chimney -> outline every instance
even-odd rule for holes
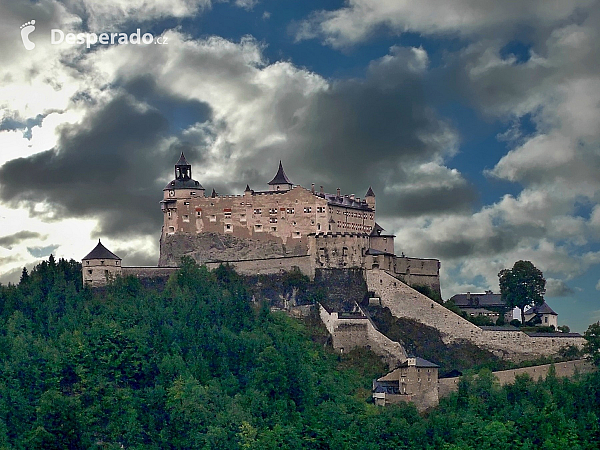
[[[341,197],[341,192],[340,188],[337,188],[337,196],[338,198]]]
[[[351,194],[349,198],[353,201],[355,197],[355,194]]]
[[[320,189],[320,193],[323,194],[324,194],[324,188],[321,184]]]
[[[311,190],[312,194],[315,194],[315,185],[313,182],[311,185]]]
[[[471,294],[472,293],[468,292],[466,294],[466,299],[469,300],[470,300],[471,296]]]

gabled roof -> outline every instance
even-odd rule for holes
[[[372,230],[371,235],[373,236],[378,235],[383,231],[385,231],[376,221],[375,224]]]
[[[102,245],[99,238],[97,246],[87,255],[82,260],[101,259],[106,259],[121,260],[121,258],[111,252]]]
[[[371,186],[370,186],[365,196],[366,197],[375,197],[375,195],[373,191]]]
[[[523,313],[528,315],[531,314],[543,314],[558,315],[557,313],[552,310],[546,302],[545,302],[541,305],[536,305],[530,308],[526,311]]]
[[[268,183],[269,185],[286,184],[292,184],[286,175],[283,169],[281,159],[280,161],[278,171],[274,178]]]
[[[439,366],[434,363],[431,362],[420,357],[415,358],[416,362],[415,367],[424,368],[439,368]],[[408,360],[398,366],[401,367],[408,367]]]
[[[183,152],[182,152],[180,157],[178,161],[175,165],[176,166],[188,166],[190,165],[187,161],[185,157]]]
[[[450,299],[454,304],[460,308],[497,307],[505,307],[506,303],[502,299],[501,293],[496,294],[489,292],[483,293],[457,294],[451,297]],[[469,294],[471,298],[467,298]]]

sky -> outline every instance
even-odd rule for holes
[[[81,260],[99,239],[128,265],[156,265],[162,217],[158,201],[182,150],[192,165],[193,175],[209,191],[239,195],[247,183],[254,189],[265,188],[281,159],[292,183],[363,196],[370,185],[376,193],[378,223],[396,235],[396,253],[441,260],[442,298],[463,292],[498,291],[498,272],[522,259],[532,261],[547,277],[546,301],[559,315],[559,322],[581,333],[600,318],[600,39],[600,2],[596,0],[418,0],[287,0],[0,0],[0,283],[17,282],[23,267],[30,268],[50,255]],[[92,43],[101,33],[123,33],[128,41],[117,42]],[[137,30],[151,38],[151,44],[136,44]],[[81,34],[81,42],[67,43],[68,33]]]

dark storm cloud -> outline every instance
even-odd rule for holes
[[[421,246],[423,253],[447,260],[452,260],[461,259],[467,257],[486,257],[514,250],[518,246],[524,236],[541,238],[546,232],[545,228],[525,225],[519,227],[506,225],[497,227],[490,231],[489,235],[483,238],[479,235],[473,235],[467,232],[460,235],[453,235],[448,238],[441,236],[436,240],[428,240],[423,242]]]
[[[14,234],[0,237],[0,247],[10,248],[14,245],[28,239],[39,238],[44,238],[40,233],[24,230]]]
[[[381,208],[383,216],[386,212],[395,213],[403,217],[412,216],[417,216],[434,213],[454,213],[464,211],[469,211],[472,204],[478,198],[472,185],[458,185],[447,187],[430,187],[426,186],[415,191],[412,190],[399,193],[388,199],[393,202],[387,207]]]
[[[175,145],[174,151],[160,148],[162,138],[166,137],[169,124],[167,119],[156,109],[138,106],[130,96],[124,94],[118,96],[107,104],[90,112],[81,126],[67,126],[63,128],[56,148],[29,157],[9,161],[0,168],[0,198],[12,206],[24,202],[30,205],[43,201],[51,203],[61,219],[65,217],[96,217],[100,220],[97,235],[125,235],[157,233],[163,219],[158,205],[165,183],[157,179],[171,171],[180,148]],[[188,146],[190,159],[194,159],[196,153]]]
[[[286,165],[300,167],[297,179],[306,186],[324,184],[327,191],[334,192],[339,186],[344,193],[354,193],[362,198],[370,185],[376,192],[380,213],[386,215],[399,214],[402,210],[412,215],[441,212],[451,209],[460,210],[468,209],[475,198],[475,188],[463,181],[443,188],[417,184],[411,175],[415,164],[431,161],[434,157],[449,152],[447,138],[455,132],[428,106],[424,86],[427,81],[427,74],[413,67],[421,63],[411,49],[393,47],[391,56],[371,63],[366,78],[359,80],[345,80],[334,82],[329,89],[316,94],[299,122],[291,124],[291,150],[287,149],[291,162]],[[402,186],[410,182],[412,189],[408,195],[400,190],[394,192],[384,189],[391,183]]]

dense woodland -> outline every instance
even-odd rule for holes
[[[568,449],[598,448],[600,441],[600,376],[596,373],[571,382],[550,376],[544,383],[520,377],[514,385],[499,388],[488,371],[462,381],[459,392],[442,401],[439,407],[420,415],[412,405],[382,408],[369,401],[371,380],[386,370],[370,352],[360,351],[341,357],[322,345],[323,330],[316,320],[301,322],[251,302],[245,280],[224,266],[211,273],[189,261],[161,288],[143,286],[135,279],[119,279],[103,290],[93,291],[81,287],[81,267],[77,262],[51,259],[24,273],[18,285],[0,286],[0,449],[271,449],[278,448],[335,449]]]

